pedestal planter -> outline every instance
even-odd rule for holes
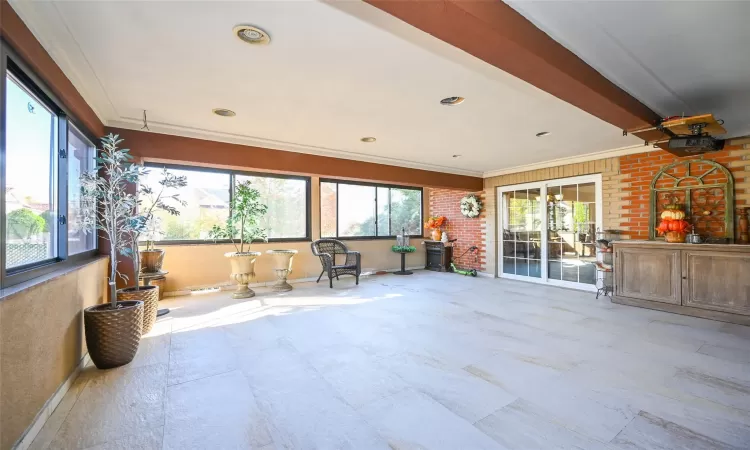
[[[238,288],[232,295],[233,298],[249,298],[255,296],[255,292],[247,286],[255,276],[254,267],[256,259],[262,253],[258,252],[247,252],[241,253],[235,252],[225,253],[225,257],[229,258],[232,271],[230,276],[238,283]]]
[[[132,361],[137,352],[142,334],[143,316],[143,302],[137,301],[118,302],[118,307],[113,310],[110,303],[89,307],[84,310],[85,337],[89,355],[98,369],[108,369],[117,367],[127,364]]]
[[[151,331],[156,320],[158,311],[159,289],[157,286],[142,286],[138,291],[134,287],[117,290],[117,298],[119,302],[130,301],[140,301],[144,303],[143,312],[143,318],[142,333],[145,334]]]
[[[278,281],[271,287],[273,291],[283,292],[292,290],[293,288],[287,281],[287,277],[292,271],[292,267],[293,257],[299,252],[296,250],[269,250],[265,253],[272,255],[274,258],[274,268]]]
[[[160,272],[162,267],[165,251],[160,249],[155,249],[153,250],[146,250],[140,251],[141,268],[141,272],[146,273],[156,273]]]

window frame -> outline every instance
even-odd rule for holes
[[[95,142],[90,133],[70,112],[48,86],[12,48],[4,39],[0,39],[0,176],[0,231],[0,287],[4,288],[20,284],[62,269],[66,269],[84,261],[92,259],[99,253],[98,234],[95,240],[95,248],[71,256],[67,254],[68,246],[67,220],[68,216],[68,186],[67,171],[68,129],[71,124],[91,142]],[[8,269],[6,265],[6,198],[5,194],[6,180],[6,120],[7,116],[6,103],[6,80],[10,74],[41,103],[57,116],[57,149],[56,210],[58,221],[54,238],[58,256]]]
[[[214,168],[210,167],[162,163],[145,161],[143,165],[147,168],[152,169],[184,170],[188,171],[207,172],[225,174],[229,175],[230,186],[229,191],[230,215],[231,213],[231,204],[234,194],[235,178],[237,175],[242,176],[249,176],[269,178],[288,179],[300,180],[305,182],[305,204],[306,216],[305,231],[306,235],[302,237],[280,238],[269,238],[267,243],[298,242],[312,242],[311,217],[311,178],[304,176],[270,173]],[[215,240],[205,239],[192,239],[188,240],[164,240],[154,241],[154,245],[207,245],[230,244],[233,242],[228,239]],[[255,243],[263,243],[266,241],[252,241]]]
[[[377,192],[378,188],[389,188],[388,203],[389,201],[388,215],[389,229],[392,221],[390,204],[391,196],[391,189],[420,191],[420,225],[421,233],[407,235],[411,238],[422,238],[424,235],[424,188],[409,186],[379,183],[320,178],[319,184],[326,183],[331,183],[336,184],[336,236],[323,236],[322,227],[322,212],[319,216],[319,226],[321,239],[334,239],[344,241],[373,240],[391,240],[396,239],[397,235],[378,236],[378,218],[377,220],[378,209]],[[339,184],[344,184],[362,186],[366,186],[375,188],[375,236],[338,236],[339,226]],[[321,206],[322,208],[322,194],[321,196]],[[319,193],[321,189],[319,185]]]

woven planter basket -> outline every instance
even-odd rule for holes
[[[137,301],[130,301],[126,302],[118,302],[118,309],[110,309],[110,303],[89,307],[84,310],[85,337],[89,355],[98,369],[108,369],[118,367],[127,364],[132,361],[136,354],[140,343],[143,320],[143,302]]]
[[[159,288],[156,286],[142,286],[138,291],[133,288],[128,288],[117,290],[117,297],[118,301],[142,301],[144,304],[143,319],[142,333],[145,334],[151,331],[155,323],[157,317],[159,296]]]

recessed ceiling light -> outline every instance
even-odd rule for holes
[[[376,141],[376,138],[374,137],[364,137],[360,139],[363,142],[367,143],[371,143]]]
[[[459,158],[463,155],[457,154],[452,155],[453,158]]]
[[[211,111],[215,114],[224,117],[232,117],[237,116],[235,112],[228,109],[220,108],[216,108]]]
[[[233,32],[238,38],[244,42],[255,45],[266,45],[270,43],[270,36],[263,29],[248,25],[238,25],[233,28]]]
[[[441,105],[452,106],[457,105],[463,102],[466,99],[463,97],[456,96],[454,97],[448,97],[441,100],[440,103]]]
[[[546,136],[550,134],[551,133],[547,131],[543,131],[536,134],[536,137],[541,137]]]

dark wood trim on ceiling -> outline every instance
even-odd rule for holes
[[[74,86],[16,13],[7,0],[0,0],[0,35],[15,51],[33,71],[36,75],[42,79],[55,95],[81,124],[93,135],[101,137],[104,133],[104,125]]]
[[[646,106],[611,82],[574,54],[549,36],[508,5],[498,0],[363,0],[367,3],[429,34],[547,92],[556,97],[593,115],[621,129],[629,130],[655,123],[661,117]],[[660,133],[642,134],[636,134],[643,139],[660,137]]]
[[[123,146],[130,148],[133,155],[142,160],[171,163],[235,169],[239,168],[252,171],[292,174],[349,180],[377,182],[422,187],[430,187],[474,191],[483,190],[483,182],[482,178],[345,159],[206,140],[142,131],[114,128],[107,128],[107,132],[118,134],[124,139]]]

